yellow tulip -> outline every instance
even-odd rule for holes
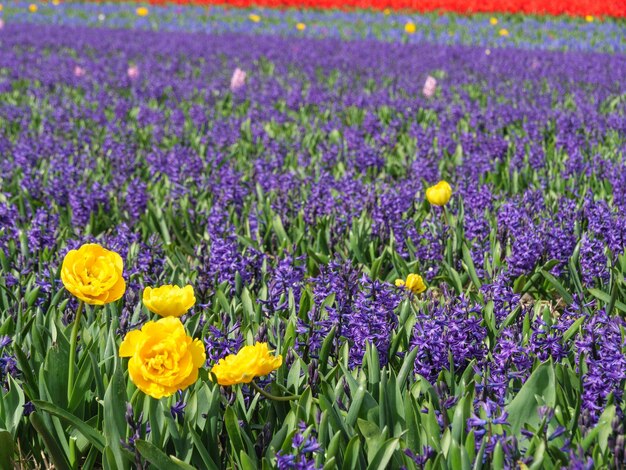
[[[383,11],[383,14],[387,16],[391,14],[391,10],[389,8],[385,8]]]
[[[300,31],[304,31],[306,29],[306,25],[303,23],[300,22],[296,24],[296,29]]]
[[[447,182],[442,180],[435,185],[430,187],[426,191],[426,197],[430,204],[438,206],[443,206],[448,203],[451,197],[452,193],[452,188]]]
[[[509,34],[508,30],[504,28],[503,28],[499,30],[499,35],[502,36],[508,36]]]
[[[141,17],[144,17],[148,15],[149,13],[149,12],[148,8],[144,7],[138,7],[136,10],[136,14]]]
[[[261,17],[259,15],[255,14],[250,14],[249,17],[250,21],[255,22],[253,23],[258,23],[261,21]]]
[[[417,294],[424,292],[427,288],[421,276],[416,274],[408,274],[406,281],[402,279],[397,279],[394,284],[398,287],[404,287],[414,293]]]
[[[90,305],[103,305],[116,301],[122,297],[126,289],[125,281],[122,275],[123,271],[123,261],[119,254],[108,250],[97,244],[85,244],[77,250],[72,250],[67,253],[63,261],[61,271],[61,279],[66,289],[74,296]]]
[[[198,377],[198,370],[206,361],[204,346],[200,340],[194,339],[187,335],[180,319],[173,317],[167,317],[155,322],[149,321],[139,330],[133,330],[127,333],[119,349],[119,357],[130,357],[128,365],[129,375],[134,384],[143,392],[156,399],[169,396],[195,383]]]
[[[35,4],[30,4],[28,7],[29,12],[34,13],[36,13],[38,10],[38,6]]]
[[[585,20],[588,22],[592,22],[594,21],[594,17],[591,15],[587,15],[586,17],[585,15]]]
[[[414,34],[416,31],[416,25],[412,22],[408,22],[407,24],[406,22],[404,29],[407,34]]]
[[[211,370],[211,376],[215,375],[219,384],[223,386],[229,386],[244,383],[249,383],[256,377],[267,375],[282,365],[282,355],[271,355],[267,343],[261,343],[257,342],[254,346],[244,346],[236,355],[232,354],[220,360]]]
[[[178,317],[184,314],[195,304],[196,300],[192,286],[188,285],[183,288],[171,285],[166,285],[156,288],[146,287],[143,292],[143,303],[150,311],[160,316],[165,317],[171,316]]]
[[[494,17],[490,18],[490,24],[493,25],[497,25],[498,23],[498,19]]]

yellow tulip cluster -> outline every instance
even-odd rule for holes
[[[200,340],[188,336],[179,317],[186,313],[197,302],[191,284],[184,287],[165,285],[156,288],[146,287],[143,293],[143,304],[152,312],[165,318],[145,323],[141,329],[128,332],[120,345],[119,356],[130,358],[128,365],[129,375],[134,384],[143,392],[154,398],[166,397],[186,388],[196,382],[200,369],[206,361],[204,346]],[[123,262],[120,255],[95,244],[86,244],[75,250],[70,250],[64,258],[61,270],[61,279],[66,289],[83,302],[92,305],[103,305],[114,302],[123,296],[126,286],[123,276]],[[266,375],[282,365],[282,355],[271,355],[266,343],[257,343],[253,346],[246,346],[236,355],[231,355],[219,361],[211,372],[219,384],[225,386],[251,382],[255,377]],[[75,326],[75,331],[81,318],[78,313]],[[70,363],[73,378],[73,353]],[[75,353],[75,341],[71,343]]]

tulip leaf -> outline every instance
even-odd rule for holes
[[[49,456],[56,469],[63,470],[69,470],[71,468],[66,456],[46,425],[41,415],[37,412],[34,412],[29,415],[29,420],[35,430],[42,439],[44,443]]]
[[[76,428],[89,442],[101,452],[102,452],[105,446],[105,439],[99,432],[89,425],[70,413],[54,404],[49,402],[38,400],[33,400],[34,407],[51,414],[65,421]]]
[[[122,367],[121,362],[118,358],[115,369],[104,396],[104,417],[103,430],[107,445],[111,450],[118,469],[128,468],[131,461],[130,454],[122,448],[121,442],[126,436],[126,430],[127,426],[125,417],[127,397],[126,392],[126,386],[121,369]]]

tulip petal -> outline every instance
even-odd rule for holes
[[[123,341],[120,346],[119,352],[120,357],[130,357],[134,355],[136,351],[138,346],[142,342],[143,333],[139,330],[134,330],[127,333]]]

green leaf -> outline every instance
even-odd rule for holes
[[[120,360],[118,360],[112,377],[105,394],[104,399],[104,415],[103,430],[107,445],[112,451],[118,469],[128,468],[130,463],[129,453],[125,455],[124,450],[121,445],[121,441],[126,437],[126,430],[127,426],[125,417],[127,397],[126,390],[126,385],[121,370],[122,366]]]
[[[83,354],[79,366],[78,374],[77,374],[73,388],[69,405],[69,410],[74,411],[84,402],[85,394],[90,388],[93,378],[91,374],[92,370],[91,362],[88,354]]]
[[[12,376],[9,375],[10,390],[4,395],[2,406],[5,410],[5,425],[7,429],[12,435],[16,435],[17,429],[23,414],[25,400],[23,391],[19,385]]]
[[[195,430],[189,427],[188,432],[190,436],[191,436],[195,451],[199,454],[204,466],[207,470],[218,470],[218,467],[212,459],[201,438]]]
[[[50,396],[50,400],[63,409],[67,409],[67,394],[68,370],[67,365],[69,361],[69,343],[65,338],[63,334],[59,333],[57,344],[49,349],[44,362],[43,373],[46,387]]]
[[[405,355],[402,365],[398,374],[397,381],[400,387],[403,387],[410,373],[414,371],[415,365],[415,359],[418,353],[418,346],[415,346],[409,353]]]
[[[541,269],[540,272],[543,277],[552,285],[559,294],[564,301],[569,305],[574,301],[571,295],[568,291],[554,276],[544,269]]]
[[[384,442],[376,454],[373,460],[368,465],[368,470],[375,470],[388,468],[389,463],[392,459],[393,455],[399,447],[399,438],[393,438]]]
[[[70,413],[54,404],[44,401],[38,400],[34,400],[33,403],[37,408],[60,418],[76,428],[80,432],[81,432],[88,441],[102,453],[105,446],[105,439],[99,432],[89,425]]]
[[[240,454],[240,458],[241,466],[242,470],[254,470],[258,469],[256,464],[248,454],[241,450]]]
[[[319,359],[319,365],[321,374],[325,374],[327,370],[328,364],[328,359],[333,343],[336,332],[336,327],[333,327],[324,340],[321,349]]]
[[[583,316],[582,316],[576,320],[567,330],[563,335],[562,343],[564,344],[575,335],[577,334],[580,327],[587,317]]]
[[[66,456],[45,424],[41,416],[37,411],[30,414],[29,419],[34,429],[43,441],[49,456],[57,470],[70,470],[70,466]]]
[[[0,433],[0,468],[7,469],[14,468],[13,459],[13,455],[15,451],[14,447],[14,439],[12,435],[7,430],[2,430]]]
[[[529,424],[535,426],[539,423],[539,417],[537,411],[538,407],[545,404],[551,407],[555,407],[556,397],[556,389],[554,369],[551,360],[539,365],[527,380],[513,400],[507,406],[511,428],[514,434],[518,434],[524,424]],[[541,402],[536,399],[541,396]]]
[[[612,296],[596,288],[591,288],[587,290],[591,295],[602,301],[608,305],[612,302]],[[614,300],[614,307],[624,313],[626,313],[626,304],[620,301]],[[612,312],[606,311],[610,314]]]
[[[616,406],[613,404],[607,406],[601,415],[598,421],[597,427],[601,428],[598,435],[598,442],[600,449],[604,452],[606,452],[608,444],[608,437],[613,433],[612,423],[616,413]]]
[[[346,448],[344,458],[342,469],[345,470],[350,470],[358,467],[359,458],[360,450],[360,439],[358,435],[354,435],[349,442]]]
[[[346,417],[345,421],[347,426],[353,427],[359,415],[363,402],[366,392],[364,385],[359,385],[354,396]]]
[[[482,285],[478,277],[471,255],[470,251],[466,243],[462,244],[463,259],[465,266],[465,268],[472,282],[479,291]]]
[[[474,462],[473,470],[480,470],[483,466],[483,458],[487,441],[486,439],[483,439]]]
[[[502,446],[500,441],[498,441],[495,447],[493,452],[492,463],[492,468],[499,470],[504,468],[504,454]]]
[[[26,392],[30,399],[38,398],[37,389],[37,383],[32,371],[32,366],[25,354],[19,345],[15,344],[14,350],[17,362],[21,372],[23,385]]]
[[[358,419],[358,427],[366,442],[368,459],[371,463],[376,457],[376,456],[383,445],[386,438],[386,432],[381,432],[380,428],[375,423],[361,419]]]
[[[238,456],[244,449],[244,445],[242,437],[240,431],[240,426],[236,414],[231,406],[227,406],[224,415],[224,420],[226,428],[233,450],[234,454]]]
[[[193,467],[177,459],[172,459],[152,443],[142,440],[137,440],[135,443],[136,448],[142,456],[159,470],[193,470]]]

